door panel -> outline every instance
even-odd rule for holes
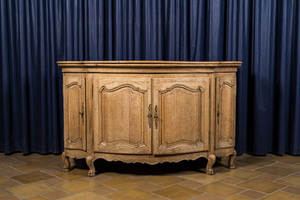
[[[97,78],[95,75],[93,82],[94,87],[93,95],[94,117],[94,150],[98,152],[133,154],[151,154],[151,130],[148,124],[148,107],[151,102],[151,80],[146,78],[107,78],[98,76]]]
[[[208,150],[209,126],[209,101],[210,79],[209,77],[201,77],[197,78],[171,78],[153,79],[153,93],[154,91],[153,99],[155,107],[154,110],[155,125],[153,137],[153,148],[154,154],[172,154],[196,152]]]
[[[234,74],[220,74],[216,79],[216,138],[216,148],[225,148],[234,147],[235,143],[234,139],[235,137],[235,120],[236,88],[236,79]]]
[[[86,139],[85,120],[86,116],[85,107],[85,79],[84,75],[75,75],[65,74],[64,77],[64,108],[64,132],[65,142],[64,144],[66,149],[86,150]]]

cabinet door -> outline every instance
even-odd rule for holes
[[[93,79],[93,94],[94,144],[94,151],[99,152],[126,154],[151,154],[151,129],[147,118],[149,105],[151,104],[151,79],[145,78],[120,78],[122,77],[110,78],[101,77],[96,75]]]
[[[209,146],[208,140],[209,136],[209,123],[210,97],[209,99],[210,91],[210,78],[205,76],[201,77],[195,78],[162,78],[154,79],[153,88],[154,115],[153,148],[154,154],[174,154],[207,151]]]
[[[72,74],[64,74],[64,85],[63,89],[64,97],[64,145],[66,149],[86,150],[86,136],[85,121],[86,117],[85,106],[85,79],[84,75]]]
[[[234,147],[235,143],[235,121],[236,99],[236,74],[219,74],[216,78],[216,117],[215,115],[216,121],[216,148],[225,148]]]

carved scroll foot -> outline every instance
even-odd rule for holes
[[[95,160],[93,156],[87,156],[86,161],[87,164],[89,168],[88,176],[90,177],[94,177],[95,175],[95,169],[94,162]]]
[[[214,154],[210,154],[207,159],[208,159],[207,165],[206,168],[206,174],[211,175],[215,174],[214,173],[212,167],[214,164],[216,160],[216,156]]]
[[[66,172],[70,171],[76,167],[75,158],[70,158],[67,156],[66,155],[64,151],[62,154],[63,155],[61,155],[64,162],[63,170]]]
[[[232,155],[229,156],[228,165],[228,166],[230,169],[234,169],[235,167],[234,163],[234,159],[235,159],[237,154],[236,150],[234,150]]]

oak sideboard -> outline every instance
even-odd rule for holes
[[[178,162],[184,160],[195,160],[201,157],[207,158],[206,174],[213,174],[213,166],[217,157],[227,157],[229,168],[234,168],[234,160],[236,155],[235,146],[236,81],[236,72],[241,63],[237,61],[209,62],[148,61],[147,61],[58,61],[58,66],[62,67],[63,76],[64,132],[64,145],[65,149],[62,155],[65,171],[71,171],[75,166],[75,158],[85,158],[89,169],[88,176],[95,176],[95,170],[94,161],[99,158],[109,161],[120,161],[131,164],[136,162],[154,164],[165,162]]]

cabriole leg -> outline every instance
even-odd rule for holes
[[[66,155],[64,151],[62,154],[62,158],[64,162],[63,170],[66,172],[70,171],[76,167],[75,158],[71,158],[67,156]]]
[[[75,162],[75,158],[71,158],[67,156],[66,155],[64,151],[62,154],[63,155],[61,155],[64,162],[63,170],[66,172],[70,171],[75,168],[76,164]]]
[[[236,150],[234,150],[232,155],[229,156],[228,165],[228,166],[230,169],[234,169],[235,167],[234,163],[234,159],[235,159],[237,154]]]
[[[87,164],[89,168],[88,176],[90,177],[94,177],[95,175],[95,169],[94,162],[95,160],[93,156],[87,156],[86,161]]]
[[[212,175],[214,174],[213,171],[212,167],[214,164],[216,160],[216,158],[215,154],[211,154],[207,156],[209,157],[207,158],[208,160],[206,168],[206,172],[208,175]]]
[[[65,152],[63,152],[62,155],[61,155],[64,162],[63,170],[66,171],[71,171],[69,170],[70,168],[69,158],[65,155]]]

